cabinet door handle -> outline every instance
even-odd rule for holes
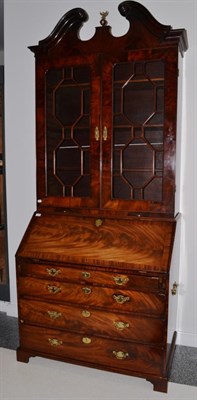
[[[129,353],[121,351],[115,351],[114,349],[113,354],[114,356],[115,354],[115,356],[118,360],[122,360],[126,359],[129,355]]]
[[[126,302],[130,301],[130,297],[129,296],[119,295],[114,294],[113,297],[114,300],[119,304],[124,304]]]
[[[54,286],[48,285],[47,288],[49,292],[55,294],[61,291],[61,287]]]
[[[95,140],[98,141],[99,141],[100,137],[100,134],[98,126],[96,126],[95,129]]]
[[[107,140],[108,132],[107,128],[105,125],[103,128],[103,140],[106,141]]]

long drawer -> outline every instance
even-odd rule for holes
[[[68,303],[93,306],[94,307],[99,307],[123,311],[127,311],[162,316],[165,312],[165,295],[161,293],[150,293],[131,290],[125,290],[92,286],[88,286],[58,282],[57,281],[43,280],[30,277],[18,277],[18,290],[19,296],[41,298],[39,299],[54,301],[60,303],[64,302]]]
[[[48,279],[54,279],[64,281],[87,283],[91,284],[109,286],[128,288],[135,288],[151,290],[156,290],[165,289],[165,278],[157,276],[144,276],[142,273],[138,275],[132,274],[127,274],[112,272],[103,272],[98,270],[94,270],[86,267],[86,266],[79,268],[79,266],[66,266],[37,263],[26,262],[22,261],[17,261],[17,266],[18,272],[21,276],[24,275]]]
[[[133,344],[128,342],[112,340],[102,338],[89,335],[77,334],[57,330],[31,326],[23,324],[20,329],[21,349],[28,351],[37,351],[41,355],[53,356],[57,358],[68,360],[76,360],[93,364],[96,366],[102,365],[103,366],[115,368],[118,370],[131,372],[133,371],[152,374],[162,374],[163,364],[163,349],[148,345]]]
[[[63,305],[59,305],[33,300],[19,299],[19,311],[20,321],[23,323],[27,323],[68,330],[96,335],[110,336],[118,339],[133,340],[138,342],[142,342],[159,344],[164,343],[165,337],[165,321],[155,318],[119,313],[118,314],[110,312],[102,311],[89,308],[77,307]]]

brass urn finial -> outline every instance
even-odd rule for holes
[[[101,17],[102,17],[100,21],[100,23],[102,26],[106,26],[108,23],[106,19],[107,15],[108,17],[109,12],[107,11],[103,12],[100,12]]]

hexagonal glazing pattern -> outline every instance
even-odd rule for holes
[[[117,64],[114,68],[113,81],[113,197],[120,199],[162,201],[163,160],[163,131],[164,109],[164,65],[162,61],[140,61]]]
[[[90,195],[90,161],[89,163],[90,153],[90,70],[88,66],[76,66],[49,70],[46,75],[46,91],[47,149],[47,191],[48,195],[57,196],[82,196],[86,197]]]

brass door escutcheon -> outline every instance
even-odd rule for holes
[[[126,284],[129,280],[129,278],[125,276],[126,277],[122,276],[114,276],[113,278],[116,284],[120,286]]]
[[[129,355],[129,353],[121,351],[113,351],[113,356],[114,354],[116,358],[120,360],[122,360],[126,359]]]
[[[119,322],[114,322],[114,324],[115,328],[122,331],[123,330],[129,327],[129,323],[126,323],[122,321],[117,321]]]
[[[100,135],[98,126],[96,126],[95,129],[95,140],[98,141],[99,141]]]
[[[107,128],[108,127],[104,126],[103,131],[103,140],[106,141],[107,139],[108,133]]]
[[[63,341],[61,340],[59,340],[55,338],[49,338],[48,340],[51,346],[59,346],[63,344]]]
[[[130,301],[130,297],[129,296],[119,295],[114,294],[113,297],[113,298],[116,302],[120,304],[124,304],[126,302]]]

